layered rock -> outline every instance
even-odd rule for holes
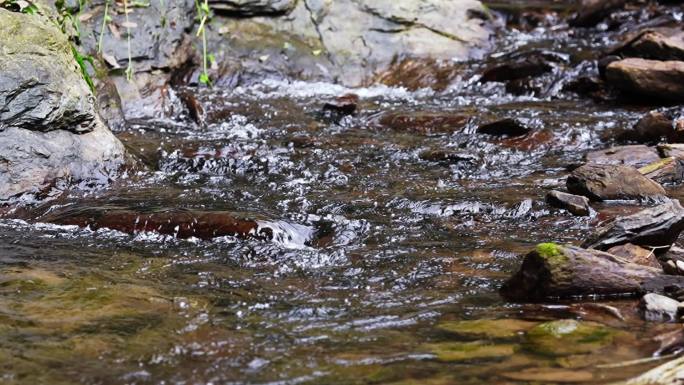
[[[659,61],[636,58],[630,58],[610,63],[606,69],[606,76],[609,83],[627,93],[637,97],[648,97],[675,102],[684,102],[684,61]]]
[[[124,160],[124,148],[103,123],[97,112],[95,100],[74,59],[71,47],[67,39],[47,16],[11,12],[0,8],[0,102],[0,163],[0,202],[25,193],[38,193],[50,186],[58,179],[68,179],[76,181],[106,182],[111,174],[121,166]]]
[[[221,4],[227,4],[231,10],[227,17],[218,17],[214,23],[221,26],[210,35],[211,51],[218,53],[219,68],[213,73],[219,84],[232,85],[243,84],[263,79],[264,75],[273,77],[333,81],[349,86],[357,86],[369,83],[379,78],[388,78],[387,72],[407,60],[450,60],[454,58],[468,58],[472,53],[472,48],[485,44],[488,34],[481,17],[487,13],[478,1],[470,0],[456,2],[445,0],[393,1],[387,0],[361,1],[347,0],[327,1],[301,0],[289,11],[276,17],[271,14],[254,17],[233,18],[233,14],[259,14],[246,5],[236,8],[233,1],[216,1]]]

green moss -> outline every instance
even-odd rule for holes
[[[450,362],[469,361],[473,360],[501,358],[513,355],[516,349],[516,345],[510,344],[493,344],[483,341],[474,341],[472,342],[450,342],[430,344],[424,345],[424,348],[434,354],[439,361]]]
[[[474,338],[503,339],[516,337],[521,332],[528,330],[537,324],[533,322],[513,319],[490,320],[484,319],[482,320],[450,321],[441,323],[437,327],[438,329],[448,333],[456,334],[463,337]]]
[[[563,247],[557,244],[553,243],[542,243],[537,245],[535,252],[542,258],[551,266],[560,266],[565,264],[568,260],[563,251]]]
[[[571,319],[543,323],[531,329],[527,334],[524,346],[526,350],[540,355],[555,356],[590,353],[596,350],[607,346],[611,344],[615,335],[615,331],[600,324],[589,322],[581,322]]]

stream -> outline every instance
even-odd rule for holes
[[[520,265],[520,257],[540,242],[581,243],[598,219],[574,217],[543,202],[548,189],[563,188],[569,166],[581,163],[584,153],[613,145],[616,130],[632,126],[649,107],[593,99],[563,90],[579,74],[594,74],[596,52],[617,42],[621,32],[573,29],[551,16],[537,28],[510,29],[498,35],[493,55],[454,64],[460,71],[446,80],[439,91],[379,85],[354,90],[327,83],[276,80],[230,89],[187,89],[204,108],[205,125],[196,125],[188,115],[169,121],[137,122],[116,134],[143,163],[105,189],[82,186],[17,210],[11,219],[0,219],[0,382],[10,384],[395,384],[608,383],[636,376],[659,362],[621,366],[625,362],[651,357],[660,346],[654,338],[680,329],[675,325],[645,323],[637,313],[635,300],[581,301],[552,304],[512,304],[499,297],[498,287]],[[499,82],[480,83],[481,71],[509,53],[542,50],[555,58],[553,70],[537,78],[536,92],[516,95]],[[255,226],[238,235],[199,230],[181,237],[181,225],[160,232],[138,223],[141,216],[166,218],[185,215],[248,221]],[[522,137],[501,137],[477,133],[479,124],[506,118],[519,118],[533,131]],[[347,115],[323,110],[323,105],[351,92],[359,97],[355,114]],[[556,327],[587,328],[581,338],[549,338],[539,332]],[[81,218],[102,218],[122,214],[101,226],[80,227]],[[669,196],[684,196],[673,186]]]

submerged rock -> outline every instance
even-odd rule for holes
[[[546,200],[549,205],[566,210],[571,213],[578,216],[589,216],[593,211],[589,203],[589,199],[585,197],[566,193],[560,191],[552,190],[546,196]]]
[[[528,52],[517,53],[509,57],[504,58],[497,63],[487,68],[482,74],[481,81],[486,82],[501,82],[514,80],[531,77],[535,77],[551,71],[553,68],[552,62],[557,58],[550,53],[542,51],[532,51]]]
[[[421,112],[412,112],[402,113],[399,112],[395,113],[387,113],[383,114],[374,122],[381,127],[390,129],[401,132],[415,132],[428,134],[437,133],[452,133],[462,130],[467,124],[470,118],[469,116],[457,113]]]
[[[654,148],[643,145],[628,145],[626,146],[618,146],[603,150],[593,151],[586,154],[584,159],[588,163],[612,165],[625,165],[637,167],[642,167],[660,160],[659,152]]]
[[[587,164],[574,170],[568,178],[566,183],[569,192],[578,195],[582,195],[596,201],[628,199],[640,199],[666,196],[666,192],[659,184],[644,176],[635,168],[630,166]]]
[[[424,345],[423,349],[429,352],[435,356],[437,360],[445,362],[457,362],[477,360],[501,358],[513,355],[516,349],[516,345],[510,344],[495,344],[484,341],[475,341],[471,342],[448,342],[429,344]]]
[[[571,319],[566,319],[547,322],[538,325],[527,332],[524,348],[530,352],[543,355],[558,356],[589,353],[606,346],[612,344],[616,332],[607,327],[597,323],[589,322],[583,322]]]
[[[445,332],[463,337],[479,339],[511,339],[519,336],[524,332],[535,326],[535,322],[513,319],[484,319],[480,320],[468,320],[444,322],[437,325],[438,329]]]
[[[642,98],[654,98],[658,100],[665,100],[675,102],[684,102],[684,61],[658,61],[635,58],[629,58],[609,64],[606,70],[606,76],[609,83],[619,89],[636,97],[641,97],[640,101],[650,103],[650,101]]]
[[[650,293],[641,298],[639,309],[645,320],[657,322],[675,322],[679,321],[679,316],[681,311],[682,305],[681,303],[671,298],[658,294]]]
[[[669,202],[643,210],[631,215],[618,217],[599,226],[593,235],[583,243],[581,247],[603,250],[607,250],[615,246],[630,243],[652,249],[658,254],[666,252],[679,236],[684,229],[684,209],[678,200],[669,200]]]
[[[67,39],[52,21],[45,16],[11,12],[0,7],[0,40],[2,44],[0,51],[0,105],[5,106],[0,109],[0,201],[25,193],[38,193],[52,185],[57,179],[106,183],[124,162],[124,148],[101,121],[95,106],[95,99],[81,73],[72,53],[72,49]]]

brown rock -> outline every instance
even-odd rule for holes
[[[590,27],[599,23],[613,11],[623,7],[627,2],[627,0],[582,0],[577,14],[570,22],[571,26],[586,27]]]
[[[632,129],[621,134],[621,140],[635,141],[645,143],[656,143],[664,139],[668,141],[675,142],[684,139],[684,132],[678,133],[675,129],[672,117],[662,111],[650,111],[643,116],[635,125]]]
[[[635,96],[654,98],[676,102],[684,102],[684,61],[657,61],[634,58],[629,58],[609,64],[606,70],[606,76],[609,83],[619,89]]]
[[[656,182],[662,184],[676,184],[681,183],[684,178],[684,161],[673,157],[664,158],[643,167],[639,169],[639,172]]]
[[[684,60],[684,31],[677,29],[662,28],[657,30],[647,30],[641,32],[616,49],[613,53],[626,57],[636,57],[657,60]]]
[[[637,167],[641,167],[660,160],[657,149],[643,145],[629,145],[613,147],[608,149],[590,152],[585,155],[585,161],[588,163],[612,165],[627,165]]]
[[[568,178],[566,183],[569,193],[585,196],[592,200],[598,201],[607,200],[642,199],[652,197],[665,196],[666,192],[659,184],[644,176],[635,167],[620,165],[607,165],[587,164],[574,170]]]
[[[546,196],[546,200],[549,205],[566,210],[571,213],[578,216],[589,216],[593,210],[591,208],[589,204],[589,199],[585,197],[566,193],[554,190],[551,190]]]
[[[613,247],[607,250],[608,253],[625,258],[631,262],[637,264],[657,268],[662,268],[653,251],[630,243]]]

